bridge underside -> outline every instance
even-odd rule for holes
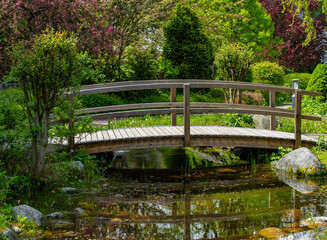
[[[150,148],[175,147],[184,147],[184,139],[183,126],[156,126],[154,127],[149,127],[129,128],[108,130],[104,130],[91,134],[81,134],[75,138],[76,143],[76,147],[84,147],[88,153],[97,153],[121,150],[141,149]],[[281,146],[295,148],[295,144],[294,133],[247,128],[228,127],[216,126],[191,126],[191,138],[189,147],[202,147],[206,146],[227,147],[241,147],[271,149],[277,149]],[[302,136],[301,146],[310,148],[317,143],[313,140],[309,139],[308,137]]]

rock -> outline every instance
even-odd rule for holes
[[[72,210],[73,213],[82,214],[84,213],[84,209],[80,208],[76,208]]]
[[[312,217],[301,221],[301,223],[302,225],[312,227],[316,225],[317,226],[327,226],[327,217],[320,216],[322,217]]]
[[[24,231],[20,228],[16,226],[12,226],[12,230],[16,233],[20,233]]]
[[[117,198],[122,198],[125,197],[121,194],[115,194],[114,197]]]
[[[255,128],[260,129],[270,129],[270,118],[269,116],[261,115],[253,115],[252,117],[253,121],[255,124]]]
[[[285,171],[289,173],[294,173],[302,175],[312,175],[321,174],[326,172],[326,170],[324,166],[314,154],[307,148],[303,147],[295,150],[289,153],[284,156],[276,163],[275,168],[278,170]]]
[[[111,222],[122,222],[122,220],[118,218],[114,218],[109,221]]]
[[[74,161],[69,164],[69,165],[71,168],[80,172],[83,172],[84,170],[84,166],[82,162],[78,161]]]
[[[53,213],[49,213],[51,214],[46,215],[47,218],[51,220],[62,218],[64,214],[61,212],[55,212]]]
[[[7,229],[2,232],[0,232],[0,237],[2,240],[1,236],[4,237],[5,240],[19,240],[19,239],[13,231],[9,229]]]
[[[66,229],[64,230],[70,229],[74,227],[74,223],[66,221],[60,221],[56,222],[53,226],[54,229]]]
[[[259,233],[259,235],[265,238],[271,239],[275,239],[279,237],[280,236],[285,235],[285,231],[284,233],[281,229],[277,228],[268,228],[261,230]]]
[[[74,193],[79,191],[79,189],[70,187],[63,187],[65,188],[61,188],[61,191],[68,193]]]
[[[18,216],[22,217],[26,217],[28,221],[33,222],[37,224],[37,226],[42,227],[46,225],[46,220],[44,215],[39,211],[27,205],[19,205],[21,206],[17,206],[12,209],[13,218],[17,221],[18,217],[17,219]]]

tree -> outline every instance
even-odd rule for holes
[[[306,37],[303,43],[304,46],[310,45],[309,44],[313,37],[314,39],[316,36],[316,30],[315,26],[311,9],[311,4],[312,0],[282,0],[282,3],[284,7],[284,9],[288,9],[289,12],[292,13],[293,18],[298,17],[296,16],[302,15],[303,21],[301,27],[303,27],[306,33]],[[320,5],[320,8],[325,15],[326,15],[327,11],[327,0],[318,0],[318,2],[314,1]]]
[[[215,48],[219,48],[223,42],[224,44],[231,43],[242,43],[249,46],[257,56],[257,59],[265,59],[269,57],[271,59],[278,57],[278,52],[274,46],[279,41],[273,37],[274,27],[270,17],[264,8],[259,4],[257,0],[244,0],[240,1],[234,0],[196,0],[199,14],[203,20],[210,37],[214,40],[214,44]]]
[[[172,16],[170,20],[166,26],[164,26],[164,37],[165,37],[162,54],[164,58],[170,61],[173,67],[178,68],[178,78],[189,78],[208,79],[212,78],[213,52],[212,44],[209,38],[204,34],[200,20],[191,9],[189,6],[182,4],[177,4]]]
[[[254,59],[254,54],[252,50],[248,47],[242,44],[238,43],[239,44],[228,44],[222,46],[219,50],[216,56],[215,61],[218,70],[218,76],[223,78],[223,80],[228,81],[237,81],[241,82],[245,80],[250,67]],[[241,101],[240,92],[235,89],[224,89],[225,101],[228,103],[234,103],[237,96],[239,102]],[[238,96],[235,94],[238,93]]]
[[[71,36],[64,32],[55,32],[52,30],[40,35],[35,36],[29,48],[22,42],[14,46],[12,51],[13,59],[13,64],[10,75],[18,81],[24,92],[26,109],[31,133],[32,143],[32,164],[30,170],[36,178],[40,176],[46,164],[46,152],[48,144],[49,132],[49,115],[51,110],[62,103],[61,99],[68,91],[72,91],[71,87],[78,85],[78,76],[79,72],[78,65],[78,55],[76,46],[77,42],[76,38]]]
[[[0,2],[0,54],[1,60],[0,67],[1,71],[0,78],[9,70],[11,65],[10,54],[11,46],[20,41],[28,45],[30,40],[36,35],[40,34],[47,29],[64,30],[70,33],[74,33],[79,39],[77,47],[81,50],[85,50],[97,57],[99,53],[111,56],[117,54],[116,46],[117,36],[122,34],[119,30],[112,27],[112,18],[108,18],[105,14],[102,13],[103,9],[100,1],[96,0],[87,0],[83,1],[75,0],[4,0]],[[121,14],[117,12],[116,16]]]
[[[286,12],[282,10],[286,7],[282,5],[282,0],[260,0],[262,6],[267,9],[275,25],[275,36],[280,38],[284,41],[277,47],[282,51],[279,60],[279,64],[286,67],[294,69],[296,71],[306,71],[319,63],[323,57],[324,53],[326,37],[323,32],[323,25],[321,21],[317,20],[313,20],[313,25],[316,33],[316,37],[310,40],[309,45],[304,46],[302,43],[306,41],[307,35],[303,26],[303,20],[298,16],[294,16],[294,11],[290,12],[288,7]],[[311,12],[317,11],[318,4],[315,0],[310,5]]]

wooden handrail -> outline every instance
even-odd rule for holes
[[[125,91],[145,90],[154,89],[170,89],[171,93],[170,102],[158,103],[150,103],[132,104],[108,106],[78,110],[77,114],[85,114],[96,113],[89,116],[95,120],[154,114],[171,114],[172,118],[171,123],[174,127],[176,124],[176,114],[184,113],[184,146],[190,146],[190,114],[215,113],[238,113],[249,114],[270,115],[270,129],[275,130],[276,121],[274,117],[279,116],[293,118],[295,119],[295,147],[301,146],[301,120],[304,119],[318,121],[322,118],[315,116],[301,115],[301,98],[303,95],[318,96],[322,96],[322,92],[309,91],[280,86],[254,83],[210,80],[182,79],[168,80],[150,80],[132,81],[90,85],[81,87],[79,94],[73,93],[70,95],[85,95],[103,93],[111,93]],[[211,103],[190,102],[190,88],[228,88],[254,90],[269,91],[269,107],[255,105],[239,104]],[[295,110],[283,109],[275,107],[275,98],[276,92],[294,93],[296,97],[296,105]],[[184,93],[184,103],[176,102],[176,88],[182,88]],[[75,122],[86,116],[79,116],[74,118]],[[68,128],[73,129],[74,125],[71,120]],[[72,146],[73,142],[68,145]]]

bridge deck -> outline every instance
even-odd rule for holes
[[[128,149],[138,149],[158,147],[184,147],[184,130],[183,126],[151,126],[145,127],[125,128],[99,131],[91,134],[80,134],[75,137],[76,147],[84,147],[90,153],[94,153]],[[270,149],[278,149],[279,146],[295,148],[295,142],[294,133],[275,131],[260,129],[232,127],[214,126],[191,126],[191,137],[190,146],[211,146],[226,147],[230,146],[239,147],[265,148]],[[317,142],[308,137],[302,136],[301,146],[306,147],[313,147]]]

